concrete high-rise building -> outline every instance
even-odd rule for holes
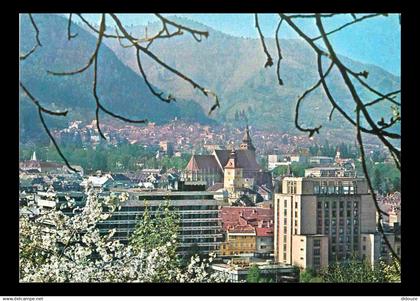
[[[112,217],[108,220],[104,222],[102,227],[104,230],[115,228],[116,230],[115,238],[123,242],[127,242],[134,229],[137,222],[136,218],[141,218],[147,205],[152,217],[160,205],[161,207],[167,202],[170,208],[178,213],[180,217],[180,223],[179,244],[178,253],[181,255],[187,255],[193,248],[203,254],[207,254],[212,252],[216,252],[223,240],[222,229],[219,216],[219,206],[217,201],[214,197],[216,193],[197,189],[192,189],[185,181],[184,190],[159,190],[147,191],[139,189],[113,189],[113,193],[128,193],[129,199],[123,203],[120,210],[113,213]],[[188,186],[188,192],[185,188]]]
[[[374,246],[377,235],[376,228],[376,210],[365,179],[352,176],[339,172],[333,174],[330,168],[327,173],[317,170],[316,173],[307,172],[305,177],[286,177],[282,180],[280,193],[275,194],[274,201],[274,228],[275,260],[280,263],[293,264],[301,267],[318,269],[327,265],[332,262],[349,258],[354,254],[364,257],[368,260],[375,262],[378,258],[378,252]],[[368,240],[373,243],[371,247],[363,244]]]

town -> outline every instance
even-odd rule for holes
[[[225,128],[188,124],[177,120],[165,125],[148,124],[145,128],[126,125],[120,127],[108,125],[103,126],[110,144],[128,143],[156,149],[156,161],[188,154],[186,165],[179,169],[172,166],[152,168],[142,165],[135,171],[124,170],[124,165],[119,172],[108,170],[84,170],[83,166],[74,166],[80,173],[74,173],[63,163],[39,159],[35,148],[30,158],[22,159],[19,165],[20,187],[20,206],[34,204],[43,210],[56,207],[69,196],[82,206],[86,198],[85,188],[91,186],[102,196],[127,193],[128,199],[101,229],[103,233],[115,228],[115,238],[126,244],[136,225],[136,218],[149,208],[152,212],[168,201],[171,209],[180,214],[180,224],[178,254],[183,257],[193,253],[206,255],[213,253],[218,254],[210,267],[215,271],[227,273],[232,282],[245,281],[255,265],[263,276],[273,282],[299,282],[299,274],[306,270],[318,271],[337,261],[342,261],[357,255],[373,266],[380,260],[391,262],[392,258],[377,225],[378,214],[363,173],[358,170],[359,157],[341,153],[338,147],[329,151],[329,156],[312,150],[316,144],[312,138],[252,129],[247,124],[241,128]],[[382,224],[384,232],[393,249],[400,257],[401,197],[399,186],[388,189],[377,189],[376,194],[381,208],[386,214]],[[74,122],[66,129],[53,132],[59,143],[77,144],[81,147],[98,145],[100,138],[93,123],[81,126],[81,122]],[[365,146],[371,155],[380,149],[373,143]],[[295,169],[297,164],[303,168],[299,173]],[[380,161],[388,162],[391,158],[385,157]]]

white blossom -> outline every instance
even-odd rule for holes
[[[97,227],[98,223],[109,218],[120,202],[128,200],[128,195],[112,196],[103,200],[99,199],[96,192],[88,186],[86,191],[87,197],[86,204],[83,208],[75,207],[72,216],[66,215],[59,209],[54,209],[43,211],[32,220],[22,212],[20,216],[19,262],[20,282],[154,282],[158,281],[175,282],[228,282],[227,276],[219,273],[211,273],[210,264],[213,260],[215,255],[211,253],[208,260],[200,260],[198,255],[192,257],[186,268],[171,265],[170,248],[176,241],[176,237],[165,245],[148,252],[142,250],[134,252],[131,246],[126,246],[114,238],[115,228],[102,235]],[[74,206],[74,200],[67,200],[67,206]]]

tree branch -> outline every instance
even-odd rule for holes
[[[69,16],[68,24],[67,29],[67,34],[68,40],[72,40],[70,39],[77,37],[78,33],[77,33],[73,35],[71,33],[72,16],[72,13],[70,13]]]
[[[259,34],[262,45],[264,52],[266,55],[267,59],[265,64],[264,67],[269,67],[273,65],[273,60],[270,54],[267,49],[262,31],[261,31],[258,20],[258,14],[255,14],[255,27],[256,27]]]
[[[39,36],[40,33],[35,21],[33,18],[32,14],[28,13],[30,14],[28,14],[32,25],[36,33],[36,41],[39,46],[43,46],[42,45],[40,41]]]
[[[327,36],[323,27],[322,21],[320,16],[317,16],[316,20],[316,24],[323,38],[323,40],[329,52],[330,57],[332,61],[336,64],[339,71],[356,104],[360,109],[372,130],[373,134],[377,136],[390,151],[395,154],[396,158],[400,161],[400,152],[384,137],[392,135],[392,133],[387,132],[377,127],[366,108],[363,105],[363,103],[358,94],[354,86],[347,73],[347,69],[338,58]]]
[[[343,25],[333,30],[332,30],[325,34],[325,36],[327,36],[337,32],[345,28],[354,24],[362,21],[367,19],[377,17],[383,15],[383,14],[378,13],[376,14],[372,14],[357,18],[350,22],[346,23]],[[312,39],[312,41],[315,41],[324,37],[322,36],[324,35],[320,35]],[[354,15],[353,13],[352,15]],[[354,16],[353,17],[354,19]]]
[[[277,27],[275,35],[276,46],[278,54],[278,58],[277,65],[276,73],[279,84],[279,85],[283,85],[283,80],[281,79],[280,72],[280,66],[282,58],[281,49],[279,39],[279,33],[281,25],[283,21],[283,19],[281,16]]]
[[[55,139],[51,133],[48,127],[45,122],[43,115],[43,113],[45,113],[56,116],[65,116],[67,115],[67,111],[61,112],[54,112],[43,107],[27,89],[20,81],[20,86],[25,93],[33,103],[37,106],[38,110],[38,114],[42,125],[43,125],[44,129],[53,143],[59,155],[65,163],[68,168],[72,171],[77,173],[81,171],[79,171],[71,166],[63,154]]]
[[[303,132],[309,132],[309,137],[313,136],[316,131],[317,134],[322,126],[321,124],[320,126],[313,128],[302,128],[299,124],[299,108],[301,104],[301,101],[310,93],[314,90],[319,87],[323,80],[329,73],[334,65],[334,63],[331,63],[325,74],[322,74],[320,80],[310,88],[308,89],[298,98],[297,103],[295,109],[295,124],[296,128]]]

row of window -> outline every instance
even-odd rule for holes
[[[193,206],[178,206],[174,207],[170,206],[169,208],[172,209],[176,208],[174,209],[177,211],[199,210],[218,210],[218,206],[216,205],[197,205]],[[139,211],[143,212],[145,208],[145,206],[123,206],[120,211],[130,211],[128,212],[135,211]],[[155,211],[159,210],[160,207],[162,211],[162,207],[156,206],[147,206],[147,209],[152,212]]]
[[[132,199],[136,199],[140,201],[144,201],[159,200],[165,201],[166,200],[170,201],[175,200],[213,200],[213,195],[173,195],[169,196],[159,195],[152,195],[142,196],[142,195],[135,197],[133,194]]]
[[[354,210],[357,210],[359,203],[358,201],[353,201],[349,200],[347,201],[331,201],[331,208],[336,209],[338,204],[340,209],[344,209],[346,207],[347,209],[351,209],[353,205]],[[323,201],[318,201],[317,204],[317,208],[320,209],[322,208],[322,203],[324,204],[324,208],[329,208],[330,206],[330,201],[326,201],[322,202]]]

